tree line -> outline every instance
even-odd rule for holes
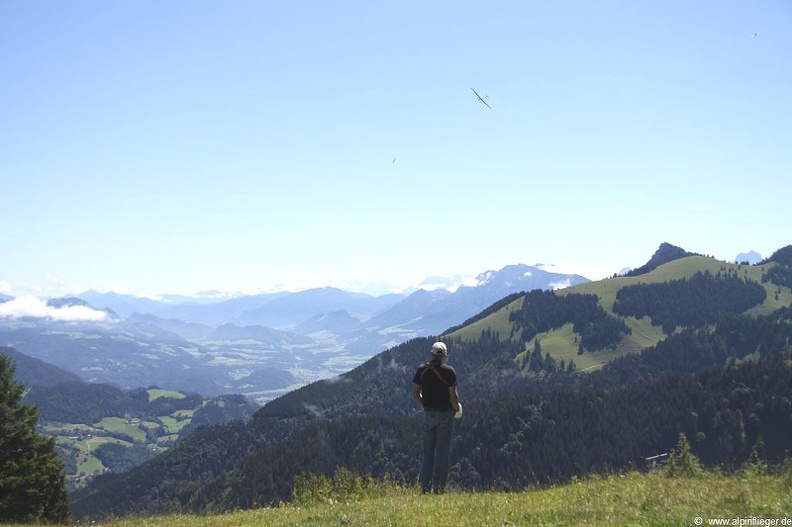
[[[112,385],[81,382],[70,382],[49,386],[33,386],[25,397],[25,403],[37,405],[44,420],[68,423],[95,423],[108,416],[122,416],[127,415],[143,418],[154,418],[158,416],[167,415],[179,410],[200,408],[203,397],[194,393],[185,394],[184,398],[160,397],[151,401],[147,390],[142,388],[126,391]]]
[[[792,288],[792,246],[788,246],[775,252],[765,263],[774,262],[775,264],[766,271],[762,277],[763,282],[770,282],[780,286]]]
[[[731,273],[714,275],[708,271],[697,273],[691,277],[659,283],[629,285],[618,290],[613,307],[615,313],[622,316],[632,316],[636,318],[650,317],[654,326],[661,326],[665,334],[671,334],[678,326],[692,326],[697,327],[716,322],[726,316],[740,313],[765,301],[767,292],[759,283],[745,280]]]
[[[599,304],[599,298],[593,294],[568,294],[560,295],[550,291],[535,290],[526,294],[521,308],[510,314],[510,320],[514,325],[515,331],[521,331],[522,342],[528,342],[539,333],[559,328],[571,321],[574,330],[580,337],[580,349],[595,350],[615,347],[625,335],[629,335],[631,331],[624,321],[607,313]]]

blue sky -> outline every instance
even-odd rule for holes
[[[331,285],[381,292],[383,283],[408,287],[431,275],[473,274],[517,263],[551,263],[594,279],[645,263],[663,241],[725,260],[752,249],[766,256],[792,242],[789,202],[792,182],[792,2],[783,0],[558,1],[433,2],[75,1],[2,0],[0,4],[0,166],[4,223],[0,235],[0,293],[55,295],[95,288],[149,295],[213,290],[250,292]],[[487,98],[490,110],[476,99],[471,87]]]

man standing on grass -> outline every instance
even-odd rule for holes
[[[423,493],[431,492],[440,493],[444,492],[447,479],[450,457],[450,447],[454,414],[460,410],[457,388],[457,377],[454,368],[444,364],[448,356],[447,345],[442,342],[435,342],[431,349],[432,360],[420,366],[413,378],[413,398],[424,408],[423,452],[420,482]]]

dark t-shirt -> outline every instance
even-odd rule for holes
[[[424,364],[419,367],[413,378],[413,383],[421,386],[423,405],[424,409],[440,411],[452,411],[449,389],[457,385],[457,378],[456,373],[453,367],[433,361]]]

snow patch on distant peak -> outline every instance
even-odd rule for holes
[[[495,274],[493,271],[487,271],[480,274],[476,277],[476,281],[475,286],[481,286],[486,284],[492,279]]]

